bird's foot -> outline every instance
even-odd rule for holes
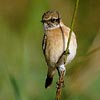
[[[60,79],[55,83],[57,84],[57,88],[65,87],[64,80],[65,79]]]

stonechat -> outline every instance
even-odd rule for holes
[[[43,14],[41,22],[43,23],[44,29],[44,35],[42,45],[42,47],[44,55],[48,68],[47,76],[45,84],[45,88],[49,87],[51,85],[53,78],[53,77],[55,73],[57,68],[56,69],[56,64],[61,56],[63,54],[67,47],[67,45],[69,34],[70,28],[64,25],[62,21],[58,11],[47,11],[47,12]],[[69,46],[69,53],[65,62],[65,64],[63,63],[58,66],[60,71],[64,70],[65,72],[66,70],[65,65],[66,65],[70,62],[72,61],[76,54],[77,46],[76,36],[75,35],[73,31],[71,37],[71,38]]]

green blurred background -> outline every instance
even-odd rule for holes
[[[41,45],[42,38],[44,33],[42,23],[40,23],[42,14],[46,11],[51,9],[58,10],[60,13],[65,24],[70,27],[72,17],[76,0],[0,0],[0,100],[51,100],[55,100],[56,87],[57,75],[58,74],[55,75],[53,84],[52,84],[51,88],[50,88],[46,90],[44,87],[45,80],[47,71],[47,66],[42,52]],[[65,87],[64,89],[63,87],[61,100],[100,100],[100,0],[80,0],[78,12],[75,24],[74,31],[76,33],[78,45],[77,55],[73,62],[67,66],[67,73],[65,79]]]

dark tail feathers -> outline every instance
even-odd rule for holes
[[[47,76],[45,83],[45,88],[47,88],[52,84],[53,78],[54,77],[51,77]]]

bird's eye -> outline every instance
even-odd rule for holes
[[[58,19],[53,19],[55,18],[51,19],[51,22],[56,22],[57,20]]]

